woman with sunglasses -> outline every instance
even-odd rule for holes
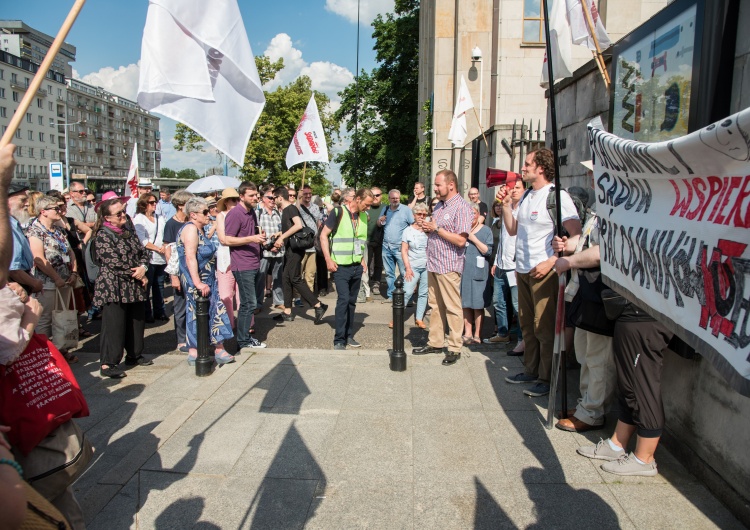
[[[72,289],[78,277],[78,264],[65,232],[58,224],[61,219],[61,209],[58,204],[58,198],[51,196],[42,196],[36,201],[35,208],[37,216],[28,229],[27,234],[34,261],[33,276],[44,283],[43,291],[35,295],[42,306],[43,310],[36,328],[36,333],[51,336],[52,324],[52,315],[57,298],[58,289],[63,300],[68,301],[72,295]],[[71,364],[79,360],[73,355],[68,355],[68,351],[61,350],[61,352]]]
[[[222,193],[221,198],[217,204],[216,232],[220,242],[216,252],[217,260],[217,280],[219,295],[226,308],[231,328],[234,329],[235,325],[234,310],[240,306],[239,292],[236,285],[236,281],[230,267],[230,247],[221,243],[225,236],[225,221],[227,213],[237,205],[239,201],[239,195],[236,189],[232,188],[226,188]]]
[[[417,202],[412,208],[415,219],[414,223],[405,229],[402,235],[401,252],[405,271],[404,300],[410,300],[419,283],[419,289],[415,314],[415,325],[420,328],[425,329],[424,317],[428,303],[427,256],[426,252],[428,237],[423,231],[422,223],[426,220],[429,208],[425,202]]]
[[[166,274],[165,246],[163,242],[164,231],[166,220],[156,213],[157,199],[153,193],[143,193],[136,203],[136,215],[133,221],[136,234],[144,247],[148,250],[150,255],[149,268],[147,274],[147,278],[149,285],[145,307],[145,323],[152,323],[156,320],[163,321],[169,321],[165,309],[163,287]]]
[[[188,365],[194,365],[197,357],[197,336],[196,299],[198,295],[209,298],[209,340],[215,347],[215,359],[218,364],[234,363],[234,357],[223,348],[223,342],[233,337],[232,329],[226,308],[220,297],[216,276],[216,245],[204,234],[204,228],[208,223],[210,211],[206,199],[194,197],[186,202],[184,209],[189,221],[181,228],[177,238],[177,250],[179,254],[180,280],[185,289],[186,305],[186,321],[188,356]]]
[[[124,210],[128,197],[117,197],[102,201],[96,207],[98,216],[94,229],[94,248],[92,252],[100,267],[95,285],[94,304],[103,308],[100,346],[101,376],[117,379],[127,376],[118,366],[122,358],[123,348],[126,352],[125,364],[147,366],[154,363],[142,355],[144,347],[145,305],[147,294],[149,253],[141,243]]]

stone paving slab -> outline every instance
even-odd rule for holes
[[[504,383],[504,377],[520,369],[520,361],[494,349],[472,351],[452,367],[442,367],[440,355],[408,356],[407,372],[390,372],[387,354],[383,349],[335,351],[274,348],[238,356],[236,363],[219,368],[207,378],[197,378],[182,355],[160,355],[154,367],[135,367],[121,385],[98,378],[94,361],[87,358],[74,369],[90,393],[92,416],[79,421],[97,448],[95,463],[74,486],[90,528],[431,528],[740,528],[738,521],[662,447],[656,455],[661,474],[654,478],[614,477],[599,470],[599,463],[577,456],[575,448],[607,436],[611,428],[582,435],[544,428],[547,399],[523,396],[523,386]],[[571,404],[576,390],[575,372],[570,372]]]

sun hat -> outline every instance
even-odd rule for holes
[[[235,188],[227,188],[222,191],[221,198],[217,204],[217,209],[221,212],[226,210],[226,206],[225,203],[227,199],[232,198],[239,200],[239,194]]]
[[[124,196],[118,196],[116,192],[112,191],[108,191],[103,194],[101,201],[97,202],[95,206],[95,211],[97,211],[102,203],[109,200],[114,199],[118,199],[120,202],[125,203],[129,201],[130,197]]]

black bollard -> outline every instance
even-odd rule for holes
[[[195,365],[196,376],[203,377],[210,375],[212,370],[214,360],[212,355],[209,352],[210,347],[209,334],[209,299],[203,297],[196,292],[196,315],[197,337],[197,357]]]
[[[390,369],[393,371],[405,371],[407,367],[406,355],[404,349],[404,309],[405,305],[403,288],[404,282],[400,276],[395,283],[395,288],[392,294],[393,304],[393,348],[390,357]]]

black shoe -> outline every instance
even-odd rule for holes
[[[273,319],[274,321],[281,322],[290,322],[294,321],[295,317],[293,314],[290,314],[282,313],[278,315],[276,315]]]
[[[349,338],[347,341],[348,346],[355,348],[357,348],[361,347],[361,344],[359,342],[352,338]]]
[[[429,345],[425,345],[425,346],[413,349],[412,352],[413,355],[420,355],[434,353],[443,353],[443,348],[434,347]]]
[[[524,354],[524,351],[518,352],[512,350],[507,352],[507,356],[512,356],[516,357],[525,355]]]
[[[321,303],[320,302],[320,306],[314,309],[315,313],[315,318],[314,323],[316,324],[320,323],[324,316],[328,308],[328,305]]]
[[[460,352],[458,353],[449,353],[447,354],[442,362],[443,365],[448,366],[455,364],[460,358],[461,354]]]
[[[155,321],[154,317],[152,316],[148,317],[146,317],[145,320],[146,323],[154,323]]]
[[[319,297],[324,297],[328,295],[328,291],[325,289],[321,289],[318,294]]]
[[[119,379],[123,378],[127,376],[124,372],[115,366],[109,366],[108,368],[104,368],[100,369],[100,376],[107,377],[115,379]]]
[[[152,360],[148,359],[143,356],[138,356],[140,357],[134,358],[126,357],[125,364],[129,366],[150,366],[154,364]]]
[[[334,344],[334,350],[346,350],[346,345],[341,343],[338,343]]]
[[[168,316],[164,314],[164,315],[157,316],[156,319],[157,320],[167,322],[165,321],[169,321],[169,317]]]

